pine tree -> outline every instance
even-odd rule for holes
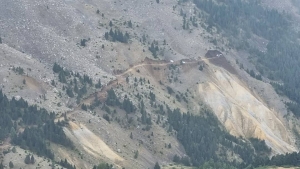
[[[11,127],[10,134],[13,139],[16,135],[17,134],[14,128],[15,127]]]
[[[114,31],[113,33],[112,27],[109,32],[109,34],[112,38],[114,35]]]
[[[78,93],[79,91],[79,87],[78,89],[77,83],[75,83],[74,90],[75,93]]]
[[[94,86],[97,88],[101,88],[102,87],[101,80],[99,79],[97,84]]]
[[[249,74],[250,74],[251,77],[255,78],[255,74],[253,70],[251,70]]]
[[[137,159],[139,154],[138,150],[136,150],[134,156],[135,159]]]
[[[14,146],[12,149],[13,154],[14,153],[16,153],[16,148]]]
[[[203,66],[201,65],[200,64],[199,70],[202,71],[203,70]]]
[[[178,163],[180,162],[180,157],[176,154],[175,156],[174,154],[173,161],[173,162]]]
[[[66,91],[67,95],[71,98],[75,97],[74,96],[74,95],[73,91],[71,87],[68,87]]]
[[[87,110],[87,106],[84,104],[81,105],[82,110],[88,111]]]
[[[150,91],[150,95],[149,93],[150,97],[151,102],[152,101],[155,101],[156,99],[156,98],[155,94]]]
[[[52,80],[51,83],[51,85],[55,87],[56,85],[54,80]]]
[[[108,97],[107,95],[106,103],[107,105],[112,106],[116,106],[120,104],[120,103],[113,89],[111,89],[107,91]]]
[[[87,89],[85,84],[79,91],[78,93],[81,97],[82,96],[87,93]]]
[[[151,117],[147,117],[147,113],[145,109],[145,106],[143,100],[141,101],[140,110],[141,115],[142,113],[141,120],[142,124],[147,124],[151,125]]]
[[[160,123],[160,116],[159,114],[156,122],[156,124],[158,124]]]
[[[34,164],[35,163],[35,159],[33,155],[32,154],[30,161],[31,164]]]
[[[81,39],[80,43],[80,47],[81,46],[85,47],[86,45],[87,40],[85,39]]]
[[[109,33],[107,32],[105,32],[105,39],[108,40],[109,38]],[[104,48],[104,45],[102,45],[102,48]]]
[[[31,163],[31,159],[29,153],[27,156],[26,154],[25,161],[24,159],[25,164],[30,164]]]
[[[63,70],[63,68],[55,62],[53,68],[54,73],[58,73]]]
[[[9,168],[14,168],[14,165],[12,161],[10,161],[9,164]],[[0,166],[0,168],[1,168],[1,167]]]
[[[123,102],[123,108],[126,112],[127,113],[131,113],[135,111],[135,107],[131,101],[127,98],[125,98]]]
[[[129,21],[128,22],[128,27],[132,28],[132,24],[131,20]]]
[[[159,165],[157,161],[154,167],[154,169],[161,169],[160,165]]]
[[[133,135],[131,131],[130,138],[133,139]]]
[[[66,83],[67,82],[66,79],[64,71],[60,71],[59,76],[59,81],[62,83]]]

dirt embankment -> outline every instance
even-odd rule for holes
[[[78,139],[76,141],[80,143],[84,150],[95,157],[105,157],[118,164],[119,163],[123,161],[124,159],[117,154],[112,150],[103,142],[101,138],[96,135],[85,126],[86,125],[81,124],[77,124],[73,122],[69,122],[70,130],[72,132],[67,132],[65,133],[74,135],[69,137]]]
[[[281,120],[277,117],[277,113],[271,110],[252,94],[246,86],[235,77],[221,69],[212,71],[210,76],[211,80],[205,83],[199,85],[199,93],[204,99],[206,103],[210,105],[221,122],[223,123],[230,133],[236,136],[255,137],[265,140],[267,144],[277,153],[282,153],[296,151],[296,148],[291,145],[290,137],[287,129]]]
[[[239,74],[237,72],[232,65],[231,66],[227,59],[223,56],[222,56],[209,60],[209,62],[215,65],[223,68],[229,72],[234,75],[235,75]]]

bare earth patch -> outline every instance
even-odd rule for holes
[[[123,158],[122,158],[118,155],[105,144],[100,137],[97,136],[86,127],[85,125],[81,124],[77,124],[73,122],[69,122],[70,126],[70,128],[73,134],[78,140],[83,147],[85,151],[86,151],[90,154],[96,157],[103,156],[105,156],[111,160],[115,162],[120,162],[124,160]]]
[[[211,81],[199,85],[199,93],[204,99],[206,103],[210,105],[219,119],[225,126],[231,134],[238,136],[255,137],[266,140],[266,142],[275,152],[280,153],[295,151],[295,147],[291,146],[287,130],[282,121],[277,117],[276,113],[272,111],[267,107],[258,99],[245,87],[243,86],[241,82],[223,70],[214,70],[211,74]]]

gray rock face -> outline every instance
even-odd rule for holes
[[[189,32],[182,30],[182,17],[171,7],[176,5],[176,2],[169,0],[159,4],[147,1],[101,1],[101,2],[93,0],[88,1],[72,0],[15,0],[9,1],[1,0],[0,13],[0,37],[2,37],[4,43],[41,61],[50,65],[54,62],[58,62],[62,65],[74,70],[85,72],[91,76],[95,75],[95,72],[102,72],[102,69],[109,73],[113,71],[101,60],[105,58],[117,57],[121,54],[127,57],[129,61],[131,56],[123,51],[105,51],[101,50],[101,44],[111,44],[103,39],[103,34],[111,28],[107,26],[98,26],[107,24],[110,20],[114,20],[114,24],[128,32],[132,35],[132,41],[139,41],[143,34],[147,35],[149,41],[157,40],[161,44],[165,39],[168,45],[164,51],[164,58],[178,60],[178,59],[198,57],[205,54],[205,49],[211,46],[199,36],[203,31],[201,27]],[[131,29],[124,28],[123,22],[132,20],[134,27]],[[185,9],[188,14],[192,16],[194,6],[190,3]],[[89,39],[88,46],[84,48],[79,45],[81,39]],[[99,55],[101,59],[97,61],[95,59],[95,55]],[[96,13],[97,9],[101,10],[99,14]]]
[[[82,50],[78,45],[81,39],[91,37],[95,37],[95,32],[93,31],[97,25],[97,21],[92,17],[86,17],[87,14],[82,13],[79,8],[74,8],[71,3],[75,3],[75,2],[59,0],[59,1],[17,0],[11,1],[1,1],[0,12],[0,35],[4,43],[44,63],[50,67],[54,62],[58,62],[62,65],[74,70],[78,69],[79,65],[82,68],[78,71],[86,72],[92,76],[92,73],[102,71],[93,61],[92,58],[94,58],[89,50]]]

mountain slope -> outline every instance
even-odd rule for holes
[[[201,117],[203,110],[211,110],[225,128],[220,125],[220,131],[228,132],[238,138],[229,144],[245,145],[245,149],[255,155],[254,146],[247,139],[254,137],[261,139],[272,149],[271,155],[282,153],[297,151],[295,136],[291,131],[298,127],[296,118],[288,112],[283,102],[290,99],[278,95],[268,82],[275,81],[263,76],[261,80],[254,79],[250,71],[258,72],[256,62],[251,63],[248,59],[249,53],[245,50],[237,50],[238,47],[231,46],[230,36],[226,36],[226,30],[216,24],[210,25],[206,18],[211,14],[195,5],[194,1],[146,1],[142,0],[124,1],[113,1],[45,0],[41,1],[31,0],[1,1],[0,12],[0,35],[3,44],[0,44],[0,55],[1,61],[0,74],[1,90],[10,97],[22,97],[32,104],[36,104],[56,113],[56,122],[65,121],[64,132],[75,144],[75,150],[51,143],[50,147],[56,155],[55,162],[66,158],[70,163],[82,168],[91,168],[100,162],[107,162],[119,168],[152,168],[157,161],[162,165],[173,163],[173,159],[176,154],[184,161],[188,155],[178,138],[178,134],[169,123],[168,116],[170,111],[180,110],[184,115],[191,114]],[[243,163],[242,154],[223,145],[217,148],[215,154],[224,160],[222,152],[225,148],[226,161]],[[252,34],[248,44],[253,44],[266,51],[268,39]],[[206,58],[208,49],[217,49],[223,54]],[[59,64],[62,70],[55,72],[53,67],[54,63]],[[242,31],[235,40],[240,39],[246,33]],[[16,70],[19,66],[25,72],[21,74]],[[115,92],[115,96],[110,96],[111,88]],[[130,38],[124,40],[126,32]],[[266,6],[271,3],[264,0]],[[236,44],[244,44],[238,40]],[[91,78],[92,83],[86,82]]]

